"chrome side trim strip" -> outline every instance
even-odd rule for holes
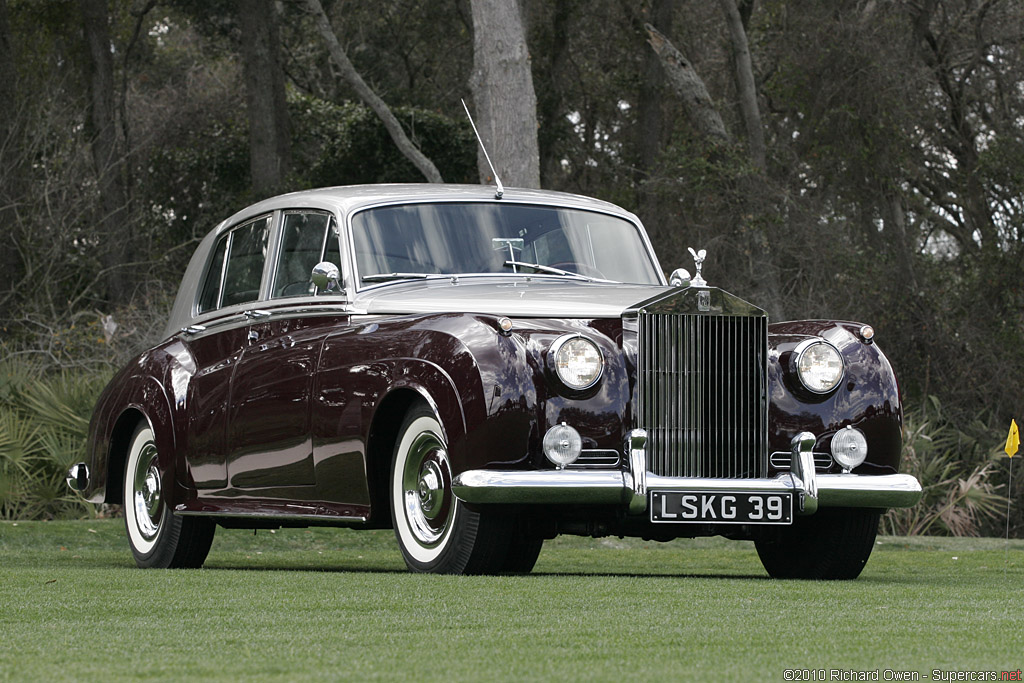
[[[325,515],[315,514],[269,513],[227,512],[177,510],[173,514],[183,516],[193,516],[217,518],[237,518],[262,519],[288,521],[312,521],[322,524],[336,523],[340,524],[363,523],[369,518],[362,516]]]
[[[554,470],[522,471],[470,470],[457,476],[453,483],[453,493],[465,502],[483,504],[537,504],[554,503],[597,504],[631,504],[635,495],[632,475],[628,472]],[[872,476],[848,474],[818,474],[816,478],[819,507],[857,507],[874,508],[909,507],[919,502],[922,492],[920,483],[911,475],[897,474]],[[772,479],[732,479],[665,477],[646,471],[647,491],[658,490],[693,492],[740,491],[775,493],[788,492],[799,494],[803,487],[795,483],[791,473],[783,473]]]

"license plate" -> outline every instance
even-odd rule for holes
[[[767,524],[792,524],[792,493],[731,492],[727,491],[701,492],[652,491],[650,495],[650,513],[652,522],[665,523]]]

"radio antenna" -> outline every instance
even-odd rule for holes
[[[483,142],[467,106],[463,98],[461,101],[466,112],[467,116],[488,164],[490,168],[496,184],[495,199],[501,199],[504,193],[504,189]]]

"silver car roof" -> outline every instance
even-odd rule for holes
[[[217,232],[244,221],[248,218],[275,210],[294,208],[322,209],[346,215],[367,207],[398,202],[465,201],[478,201],[519,203],[526,202],[590,208],[627,216],[635,222],[640,222],[634,215],[611,203],[589,197],[569,193],[525,188],[506,188],[502,199],[496,200],[494,187],[478,185],[441,184],[420,183],[416,184],[383,184],[342,186],[299,191],[276,196],[256,203],[234,214],[217,227]]]

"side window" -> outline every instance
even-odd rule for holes
[[[270,216],[256,220],[232,231],[226,269],[221,305],[226,306],[254,301],[258,299],[263,269],[266,257]]]
[[[323,213],[303,212],[291,212],[284,215],[280,254],[276,268],[272,297],[275,298],[315,294],[315,287],[311,280],[311,273],[314,266],[321,261],[327,260],[340,266],[340,251],[336,223],[332,216]]]
[[[198,307],[200,313],[226,306],[258,300],[264,264],[266,257],[270,217],[266,216],[236,228],[219,239],[205,279]]]
[[[201,313],[218,308],[219,298],[225,256],[229,234],[224,234],[219,239],[215,248],[204,283],[198,306],[198,312]]]

